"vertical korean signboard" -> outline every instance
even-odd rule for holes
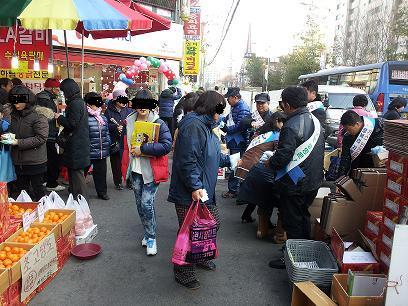
[[[32,90],[37,91],[42,84],[49,76],[48,69],[48,64],[50,56],[50,42],[49,31],[45,30],[27,30],[21,27],[16,28],[14,27],[2,27],[0,30],[0,78],[6,77],[11,79],[16,77],[22,79],[25,84],[29,86]],[[11,64],[14,49],[19,59],[19,67],[16,69],[12,69]],[[34,62],[35,58],[39,61],[40,69],[39,71],[34,71]]]
[[[183,64],[183,71],[184,75],[198,75],[199,73],[200,62],[201,32],[201,26],[200,15],[201,11],[199,3],[199,0],[190,0],[190,16],[188,20],[184,23],[184,41]]]

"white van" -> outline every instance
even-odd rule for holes
[[[368,100],[368,104],[366,110],[372,113],[374,117],[377,117],[376,109],[372,101],[365,91],[361,90],[361,89],[345,86],[323,85],[319,85],[319,93],[323,99],[326,110],[325,134],[327,143],[332,146],[336,146],[337,139],[337,135],[340,123],[341,116],[348,110],[353,108],[353,99],[356,95],[361,94],[365,94]]]

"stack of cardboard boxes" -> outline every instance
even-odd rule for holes
[[[364,230],[366,211],[381,211],[383,206],[384,190],[387,178],[385,169],[377,168],[363,168],[354,170],[351,177],[342,176],[335,183],[340,192],[324,196],[320,219],[320,226],[326,235],[331,236],[334,227],[339,235],[350,240],[354,240],[359,239],[358,230]]]
[[[389,158],[387,165],[387,175],[386,188],[384,194],[383,214],[379,238],[377,244],[377,252],[383,272],[388,272],[390,261],[392,244],[395,226],[397,224],[408,224],[408,155],[400,155],[390,151]]]

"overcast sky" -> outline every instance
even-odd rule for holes
[[[233,62],[233,70],[236,71],[239,67],[246,48],[248,28],[250,23],[252,28],[252,43],[253,51],[259,56],[277,57],[288,53],[296,43],[296,35],[303,30],[307,16],[310,10],[316,11],[318,7],[334,2],[336,0],[286,0],[282,1],[274,0],[241,0],[230,29],[216,62],[218,67],[220,63],[226,63],[232,56]],[[207,28],[205,29],[206,39],[209,45],[207,49],[207,62],[212,58],[220,41],[222,28],[233,0],[201,0],[202,12],[202,19],[207,22]]]

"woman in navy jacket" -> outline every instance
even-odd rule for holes
[[[93,169],[93,177],[95,188],[97,192],[98,198],[105,200],[109,200],[107,193],[107,185],[106,181],[107,167],[106,160],[110,153],[110,146],[111,142],[107,120],[105,116],[101,114],[102,99],[100,95],[94,92],[91,92],[85,95],[84,99],[87,105],[90,145],[90,158]],[[87,173],[90,167],[84,172]]]
[[[218,167],[229,166],[229,157],[220,153],[220,141],[213,131],[217,124],[219,119],[219,115],[223,113],[226,105],[224,97],[215,91],[207,91],[201,95],[194,107],[194,112],[188,114],[179,122],[179,131],[174,152],[172,174],[168,201],[174,203],[180,228],[193,201],[200,201],[203,195],[203,191],[206,190],[209,198],[205,203],[219,226],[219,219],[218,210],[216,205],[215,190],[217,179]],[[192,265],[182,266],[174,265],[175,280],[182,285],[191,289],[195,289],[199,288],[200,284],[196,277],[196,266]],[[215,264],[211,261],[206,262],[198,265],[196,265],[207,270],[216,270]]]

